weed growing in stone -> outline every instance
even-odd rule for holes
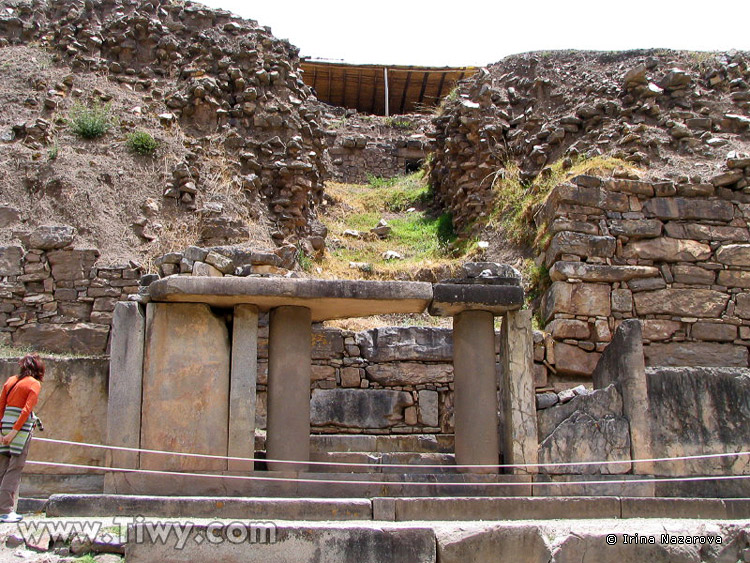
[[[533,220],[534,214],[555,186],[577,175],[589,173],[602,173],[620,167],[632,167],[632,165],[616,158],[602,156],[592,158],[580,157],[565,167],[561,159],[549,167],[549,173],[537,176],[531,183],[521,182],[520,169],[516,163],[510,163],[496,173],[493,180],[494,206],[489,223],[501,226],[508,239],[515,243],[532,245],[537,248],[542,248],[546,237],[546,229],[537,229]]]
[[[79,103],[76,103],[69,113],[68,122],[70,128],[74,134],[82,138],[89,139],[99,138],[108,132],[114,124],[115,120],[111,112],[111,104],[95,104],[89,107]]]
[[[384,124],[395,129],[407,130],[411,130],[415,128],[415,124],[408,120],[404,119],[400,119],[392,117],[386,117],[384,120]]]

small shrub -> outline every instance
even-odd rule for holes
[[[51,161],[56,160],[59,154],[59,145],[56,141],[48,150],[48,159]]]
[[[76,103],[70,111],[68,123],[73,133],[80,137],[87,139],[94,139],[102,136],[107,133],[114,123],[114,119],[111,113],[111,104],[102,105],[97,103],[89,107]]]
[[[141,155],[152,155],[158,147],[158,142],[148,133],[144,131],[137,131],[128,135],[126,143],[128,147],[131,151]]]

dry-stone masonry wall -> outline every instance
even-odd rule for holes
[[[98,265],[99,250],[74,247],[75,229],[68,226],[43,226],[20,237],[23,245],[0,246],[0,344],[10,344],[57,352],[68,352],[97,355],[106,353],[113,310],[117,302],[138,291],[142,270],[137,264],[111,265]]]
[[[316,326],[313,331],[311,421],[314,433],[363,433],[372,434],[453,433],[453,354],[452,333],[451,329],[428,327],[383,327],[356,333],[351,331]],[[261,315],[258,344],[258,392],[257,427],[265,428],[268,358],[268,333],[267,318]],[[545,352],[541,332],[535,335],[534,355],[543,359]],[[546,371],[537,369],[534,384],[540,388],[546,385]],[[497,370],[499,379],[501,364],[498,356]],[[495,354],[499,354],[499,335]]]
[[[32,231],[17,233],[21,243],[0,247],[0,344],[10,344],[54,352],[100,355],[106,353],[113,311],[116,303],[134,295],[159,276],[145,273],[139,264],[98,265],[99,251],[91,248],[77,248],[75,244],[76,230],[69,226],[42,226]],[[208,276],[291,275],[296,263],[297,247],[287,244],[272,251],[233,247],[188,247],[184,252],[162,255],[153,262],[162,276],[178,274]]]
[[[729,150],[747,151],[750,101],[750,69],[746,52],[703,55],[657,50],[613,53],[579,52],[532,53],[508,57],[462,82],[435,119],[435,148],[430,177],[437,198],[452,214],[457,227],[481,226],[494,206],[493,181],[512,165],[519,167],[521,180],[532,180],[552,164],[581,156],[609,155],[644,166],[683,173],[698,163],[720,163]]]
[[[426,135],[432,126],[428,117],[418,114],[400,115],[389,117],[356,114],[349,111],[336,111],[332,108],[328,108],[331,112],[326,115],[327,121],[328,151],[331,158],[330,175],[333,180],[348,183],[362,183],[367,181],[369,177],[391,178],[418,170],[432,146],[431,139]]]
[[[250,198],[263,200],[279,228],[272,234],[278,241],[288,237],[320,235],[320,225],[313,219],[323,191],[325,136],[320,124],[320,112],[309,89],[300,78],[298,49],[272,36],[269,29],[221,10],[213,10],[192,2],[107,0],[99,2],[34,2],[9,1],[0,19],[0,45],[38,42],[56,52],[55,61],[67,63],[72,68],[104,73],[124,88],[144,92],[144,101],[161,107],[160,119],[167,124],[177,121],[190,138],[199,139],[214,135],[226,151],[233,181],[240,184]],[[202,188],[197,165],[206,149],[197,141],[184,161],[175,166],[163,196],[180,200],[187,209],[194,209]],[[68,93],[51,89],[45,107],[54,109]]]
[[[705,177],[683,177],[673,181],[642,181],[621,173],[612,177],[579,176],[554,188],[534,220],[551,235],[548,244],[540,258],[549,269],[551,284],[543,299],[541,311],[543,323],[554,340],[553,357],[547,357],[560,375],[583,376],[590,374],[620,321],[634,316],[642,320],[646,364],[658,366],[728,366],[747,367],[750,342],[750,252],[748,225],[750,217],[750,158],[733,155],[726,162],[726,166]]]

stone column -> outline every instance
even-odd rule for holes
[[[501,360],[503,364],[502,382],[504,415],[504,460],[506,464],[537,464],[538,451],[537,420],[533,376],[533,341],[530,310],[509,311],[504,316],[501,332]],[[537,468],[516,468],[508,472],[515,474],[529,474],[538,472]]]
[[[494,319],[492,312],[480,311],[466,311],[455,314],[453,324],[454,358],[454,387],[455,443],[456,464],[467,464],[495,465],[499,463],[497,388],[495,369]],[[475,468],[462,470],[468,472],[497,473],[497,468]]]
[[[236,305],[234,309],[233,321],[229,403],[229,417],[228,456],[249,458],[254,457],[257,366],[258,311],[254,305]],[[228,470],[233,471],[252,471],[254,467],[253,462],[228,460]]]
[[[107,444],[124,447],[139,448],[140,444],[145,321],[145,314],[142,306],[134,302],[118,302],[115,308],[112,324],[109,378],[107,426]],[[132,468],[139,468],[139,453],[110,450],[106,450],[107,465],[111,467]],[[104,488],[105,492],[115,492],[118,473],[106,473]]]
[[[271,310],[269,324],[269,344],[267,426],[267,457],[271,459],[309,461],[310,453],[310,396],[312,337],[311,312],[309,308],[293,306],[282,306]],[[303,471],[307,469],[307,464],[280,464],[268,463],[269,469],[280,471]]]

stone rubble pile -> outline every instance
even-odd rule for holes
[[[264,251],[230,246],[206,248],[190,246],[183,252],[173,252],[157,257],[154,261],[154,266],[158,268],[159,275],[163,277],[174,275],[208,276],[212,277],[262,275],[289,276],[296,265],[298,250],[294,245],[288,245],[277,248],[273,251]]]
[[[446,99],[442,112],[434,118],[435,149],[429,176],[439,202],[452,213],[456,227],[480,226],[494,207],[493,182],[508,166],[518,166],[522,181],[532,180],[558,161],[569,167],[578,156],[610,155],[635,164],[667,168],[688,159],[706,162],[719,161],[730,150],[747,150],[750,118],[750,60],[745,52],[700,56],[688,53],[657,51],[636,51],[617,53],[592,53],[578,52],[534,53],[512,56],[483,70],[460,84],[455,93]]]
[[[389,178],[417,171],[433,147],[433,143],[427,135],[432,126],[428,116],[417,114],[400,115],[389,117],[358,114],[350,110],[336,112],[334,108],[323,106],[330,111],[324,114],[329,154],[331,158],[330,173],[333,180],[346,183],[366,183],[370,177]]]
[[[589,375],[622,319],[639,318],[642,322],[647,365],[672,366],[726,366],[747,367],[750,331],[750,156],[732,153],[722,168],[705,177],[696,176],[656,181],[638,180],[627,173],[606,177],[582,175],[555,187],[535,217],[536,225],[550,234],[549,242],[539,258],[549,270],[551,285],[544,296],[541,309],[542,321],[554,340],[552,361],[559,375],[582,376]]]
[[[320,237],[320,227],[314,216],[323,194],[325,137],[318,105],[300,76],[298,49],[272,36],[269,29],[221,10],[214,10],[192,2],[115,0],[50,2],[35,0],[28,2],[10,1],[0,16],[0,46],[37,42],[55,51],[54,61],[68,64],[72,68],[107,74],[111,82],[125,89],[143,92],[144,101],[162,108],[157,112],[164,127],[177,123],[188,136],[189,154],[172,172],[172,180],[165,186],[164,197],[177,198],[189,210],[196,209],[203,188],[197,163],[205,154],[204,140],[218,136],[232,167],[233,181],[241,186],[249,199],[263,201],[277,227],[274,240],[295,242],[307,236]],[[38,142],[47,132],[44,121],[24,125],[27,142]],[[69,94],[63,84],[59,90],[51,87],[44,105],[50,109]]]

